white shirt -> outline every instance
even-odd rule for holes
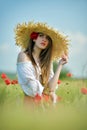
[[[37,80],[37,77],[35,69],[31,61],[27,61],[25,62],[21,62],[17,63],[17,69],[18,81],[22,89],[26,95],[34,97],[36,94],[42,95],[42,94],[44,87],[44,85],[43,87],[39,80]],[[49,80],[53,77],[54,73],[52,68],[51,67],[50,73]],[[40,73],[37,74],[40,75]],[[37,68],[38,70],[38,67]]]

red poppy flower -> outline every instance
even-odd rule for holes
[[[16,85],[17,83],[18,85],[18,80],[14,80]]]
[[[62,100],[62,97],[58,96],[57,95],[57,100],[60,101]]]
[[[4,73],[2,73],[1,76],[2,79],[6,79],[7,77],[8,76]]]
[[[32,32],[30,36],[31,39],[37,39],[38,35],[38,33],[34,32]]]
[[[11,82],[10,79],[5,79],[6,86],[7,84],[8,86]]]
[[[87,94],[87,88],[83,87],[81,89],[81,93],[83,94]]]
[[[18,84],[18,81],[17,80],[13,80],[12,79],[11,84]]]
[[[36,103],[40,103],[40,102],[42,98],[39,94],[36,94],[35,98],[34,96],[34,100]]]
[[[66,76],[68,77],[72,77],[72,74],[71,73],[67,73]]]
[[[49,101],[50,97],[49,95],[43,94],[42,95],[43,99],[47,102]]]
[[[56,83],[61,84],[61,80],[57,80],[59,81]]]

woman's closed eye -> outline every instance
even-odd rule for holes
[[[45,35],[43,34],[39,34],[40,37],[43,37]]]
[[[44,33],[39,33],[39,37],[41,37],[48,41],[49,39],[49,37],[48,36],[43,34]]]

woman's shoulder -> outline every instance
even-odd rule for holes
[[[18,55],[17,59],[17,63],[23,62],[30,61],[30,58],[29,57],[25,52],[21,51]]]

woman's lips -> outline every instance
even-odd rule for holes
[[[44,46],[47,44],[43,42],[40,44]]]

